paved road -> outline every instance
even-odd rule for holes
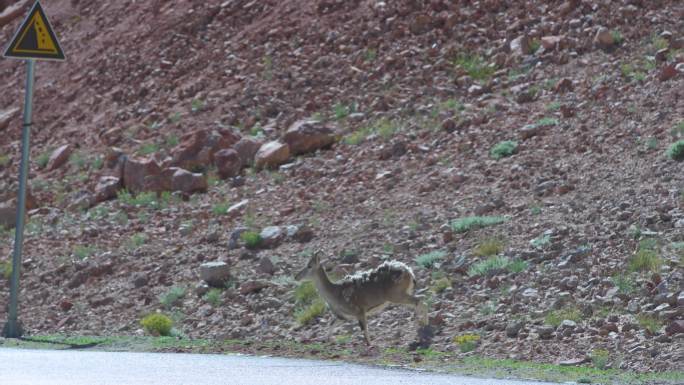
[[[381,384],[452,385],[522,385],[543,384],[534,382],[487,380],[411,371],[386,369],[333,362],[225,355],[126,353],[0,349],[0,385],[125,385],[134,384],[157,385],[323,385],[377,385]]]

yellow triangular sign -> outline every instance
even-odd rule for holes
[[[34,5],[7,48],[4,54],[5,57],[27,59],[25,58],[56,60],[64,60],[65,57],[54,32],[39,2],[39,0]]]

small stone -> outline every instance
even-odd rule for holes
[[[597,47],[605,50],[611,48],[615,43],[613,35],[608,29],[604,27],[600,27],[597,32],[594,38],[594,43]]]
[[[658,75],[658,79],[662,82],[667,81],[676,77],[679,73],[676,68],[674,64],[668,64],[663,66],[660,70]]]
[[[531,288],[527,288],[522,292],[522,296],[525,298],[534,299],[539,298],[538,292],[537,289]]]
[[[577,326],[576,322],[572,320],[567,320],[567,319],[562,321],[559,327],[561,329],[575,329]]]
[[[20,110],[19,108],[11,108],[11,109],[0,111],[0,131],[1,131],[7,128],[12,120],[19,114]]]
[[[215,261],[213,262],[207,262],[200,265],[200,278],[204,281],[210,286],[214,287],[221,288],[225,287],[225,283],[229,280],[230,276],[230,267],[227,263],[219,261]]]
[[[73,151],[73,146],[68,144],[60,147],[53,151],[49,159],[47,166],[47,170],[50,171],[54,170],[60,167],[67,162]]]
[[[273,275],[275,272],[275,267],[273,263],[269,257],[263,256],[259,261],[259,263],[257,267],[257,271],[264,274]]]
[[[529,36],[523,35],[513,39],[510,43],[510,48],[511,52],[515,55],[521,56],[528,55],[532,53],[531,42]]]
[[[265,248],[272,248],[277,247],[284,238],[284,234],[282,228],[278,226],[269,226],[262,229],[260,234],[261,238],[261,246]]]
[[[665,332],[666,330],[667,335],[673,335],[681,333],[684,333],[684,320],[674,320],[667,326]]]
[[[248,281],[241,284],[239,290],[240,294],[245,295],[257,292],[261,290],[270,286],[268,282],[256,280]]]
[[[134,287],[136,288],[140,288],[147,285],[148,283],[148,278],[146,274],[138,272],[133,274],[133,278],[132,282]]]
[[[514,338],[518,336],[519,332],[522,328],[524,324],[520,321],[515,321],[513,322],[509,322],[506,327],[506,335],[511,338]]]
[[[543,326],[537,327],[536,331],[540,338],[543,339],[551,339],[555,330],[552,326],[545,326],[547,325]]]
[[[61,302],[60,300],[59,306],[62,311],[68,311],[73,307],[73,303],[71,301],[67,300],[62,300]]]
[[[249,203],[249,199],[245,199],[240,202],[229,207],[227,211],[227,215],[231,217],[236,215],[244,209],[246,208]]]

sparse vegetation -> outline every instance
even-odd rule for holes
[[[496,72],[496,67],[487,63],[481,56],[477,55],[464,54],[457,57],[454,63],[455,65],[464,71],[467,75],[476,80],[482,81],[487,80],[493,76],[494,72]]]
[[[630,259],[629,264],[629,270],[633,271],[646,272],[644,271],[658,272],[662,264],[662,260],[656,251],[649,249],[641,249]]]
[[[325,303],[320,297],[312,281],[304,281],[294,289],[295,309],[294,317],[298,324],[303,325],[307,324],[324,313],[326,307]]]
[[[143,318],[140,322],[145,331],[154,336],[169,336],[173,325],[172,319],[165,315],[160,313],[155,313],[147,316]]]
[[[516,153],[518,145],[516,141],[503,141],[498,143],[490,150],[490,154],[494,159],[498,160],[512,155]]]
[[[468,270],[468,275],[472,277],[477,276],[489,276],[504,272],[508,272],[519,273],[527,268],[527,262],[520,260],[511,261],[509,258],[500,256],[494,256],[478,262],[472,265]]]
[[[9,280],[11,276],[13,268],[12,267],[12,263],[9,259],[8,261],[0,261],[0,276],[7,280]]]
[[[473,251],[473,255],[481,257],[488,257],[496,255],[502,252],[504,248],[504,243],[501,239],[497,238],[489,238],[479,243]]]
[[[73,256],[80,260],[84,260],[88,258],[94,254],[96,249],[92,246],[84,245],[76,245],[73,249]]]
[[[480,340],[480,336],[475,334],[463,334],[465,335],[455,336],[452,341],[457,344],[459,348],[462,353],[466,353],[474,350],[477,346]]]
[[[230,204],[226,202],[222,202],[224,203],[219,203],[215,204],[212,208],[212,213],[215,215],[219,216],[226,215],[230,206]]]
[[[241,240],[245,243],[245,246],[250,249],[254,249],[259,247],[261,244],[262,240],[261,236],[258,232],[250,231],[245,231],[247,232],[243,232],[240,236]]]
[[[203,297],[203,299],[213,307],[217,307],[221,304],[223,291],[221,289],[215,288],[211,288]]]
[[[497,225],[503,223],[507,220],[505,217],[495,216],[474,216],[470,217],[466,217],[457,219],[451,222],[451,227],[454,232],[458,233],[462,233],[481,228]]]
[[[36,159],[36,163],[39,169],[44,169],[47,165],[49,161],[52,150],[52,149],[48,148],[48,149],[40,154]]]
[[[590,355],[591,360],[594,367],[601,370],[604,370],[609,366],[610,354],[607,350],[603,349],[593,349]]]
[[[136,233],[130,237],[129,243],[130,247],[135,249],[136,248],[140,247],[146,243],[148,238],[146,234],[142,233]]]
[[[154,143],[143,143],[139,148],[137,152],[139,155],[146,156],[157,152],[160,148],[158,144]]]
[[[538,237],[534,239],[531,240],[530,243],[534,248],[538,249],[542,249],[549,245],[551,239],[550,235],[546,234],[543,234]]]
[[[649,333],[654,334],[658,332],[662,328],[663,324],[657,317],[652,316],[643,314],[637,316],[637,320],[640,326],[644,329],[648,331]]]
[[[617,274],[610,278],[613,283],[618,289],[619,293],[627,295],[633,293],[635,289],[634,285],[634,281],[628,276],[623,274]]]
[[[448,289],[452,287],[451,281],[446,277],[442,277],[434,281],[431,288],[433,292],[437,293],[441,293]]]
[[[170,309],[180,304],[181,300],[186,296],[187,290],[186,288],[178,286],[173,286],[164,294],[160,296],[159,301],[165,308]]]
[[[0,155],[0,168],[2,168],[7,167],[10,163],[10,159],[8,155]]]
[[[618,30],[612,30],[611,33],[612,38],[615,45],[621,45],[623,41],[623,37],[621,32]]]
[[[582,319],[582,314],[578,308],[574,307],[565,307],[565,308],[554,310],[548,313],[545,318],[545,323],[550,326],[557,327],[561,324],[563,320],[569,320],[573,321],[578,322]]]
[[[438,251],[434,251],[420,255],[415,259],[417,265],[427,269],[432,267],[439,261],[446,257],[447,253],[441,250],[436,250]]]
[[[678,141],[672,144],[669,148],[667,152],[668,157],[676,161],[684,161],[684,140],[678,140]]]

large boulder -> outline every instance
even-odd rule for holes
[[[206,167],[213,163],[214,156],[219,150],[230,148],[240,140],[240,136],[231,130],[225,129],[219,129],[215,130],[207,129],[200,129],[185,135],[182,139],[181,143],[173,152],[171,165],[190,170]]]
[[[154,191],[156,192],[164,190],[161,178],[161,167],[154,159],[137,159],[127,158],[124,164],[123,171],[123,184],[126,189],[133,193],[137,193],[145,191]]]
[[[200,265],[200,276],[202,280],[206,282],[209,286],[223,288],[230,277],[230,267],[227,263],[219,261],[211,262],[204,263]]]
[[[243,138],[236,143],[233,147],[238,154],[240,158],[242,165],[245,166],[254,165],[255,156],[258,151],[263,144],[263,142],[258,140],[254,138]]]
[[[335,141],[335,126],[322,123],[316,120],[301,120],[294,123],[287,131],[283,137],[283,141],[288,144],[290,150],[293,155],[308,153],[332,145]]]
[[[184,193],[206,192],[208,188],[208,183],[205,175],[199,173],[195,173],[179,168],[171,168],[174,172],[171,181],[171,189],[175,191],[180,191]]]
[[[49,158],[47,165],[47,170],[50,171],[54,170],[60,167],[66,163],[71,155],[73,151],[73,146],[69,144],[60,147],[53,151]]]
[[[121,179],[117,177],[111,176],[102,176],[99,181],[95,188],[95,192],[94,201],[95,204],[116,198],[118,192],[122,187]]]
[[[224,179],[233,177],[239,175],[243,164],[237,151],[233,149],[223,149],[214,154],[214,162],[218,170],[219,176]]]
[[[275,168],[287,162],[290,157],[290,150],[288,144],[277,141],[271,141],[261,146],[255,157],[255,165],[258,169],[267,168]]]

